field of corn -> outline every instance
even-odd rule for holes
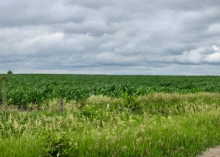
[[[7,79],[7,98],[8,104],[18,105],[22,105],[32,103],[40,104],[45,100],[51,100],[55,98],[65,98],[68,100],[77,100],[77,101],[85,99],[93,95],[102,95],[115,98],[123,98],[126,94],[134,96],[138,96],[143,95],[163,92],[164,93],[179,93],[183,94],[190,93],[207,92],[211,92],[220,93],[220,77],[216,76],[117,76],[95,75],[6,75]],[[2,96],[0,94],[0,101],[2,100]],[[0,91],[2,87],[0,83]],[[0,75],[1,79],[3,75]]]
[[[149,157],[174,156],[182,157],[189,156],[196,156],[209,147],[220,145],[220,77],[216,76],[118,76],[96,75],[16,75],[7,75],[6,105],[0,105],[0,156],[85,156],[151,156]],[[58,111],[58,106],[60,97],[64,100],[62,115]],[[0,83],[0,90],[2,90],[2,83]]]

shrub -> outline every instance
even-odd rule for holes
[[[137,96],[133,95],[128,95],[130,94],[126,93],[124,95],[124,107],[128,107],[126,108],[132,109],[130,110],[134,113],[140,113],[142,109],[142,106],[140,100],[138,100]]]
[[[8,74],[12,74],[14,73],[10,70],[6,73]]]
[[[43,155],[46,156],[77,156],[78,152],[78,149],[77,142],[75,142],[73,138],[70,137],[67,133],[63,132],[59,133],[50,133],[47,137],[45,142],[44,140],[43,147]]]

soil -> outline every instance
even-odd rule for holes
[[[214,148],[210,148],[208,149],[200,155],[195,156],[198,157],[220,157],[220,146]]]

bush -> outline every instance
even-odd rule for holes
[[[142,107],[144,106],[142,106],[140,101],[137,96],[133,95],[128,95],[130,94],[126,93],[124,95],[123,101],[124,100],[123,104],[124,104],[123,108],[124,107],[131,109],[132,112],[135,113],[140,113],[142,111]]]
[[[14,73],[10,70],[6,73],[8,74],[12,74]]]
[[[46,140],[43,144],[44,146],[43,151],[43,155],[46,156],[77,156],[78,152],[78,149],[77,142],[73,141],[75,140],[69,136],[64,132],[60,133],[57,133],[49,134],[46,139]]]

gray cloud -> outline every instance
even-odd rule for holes
[[[135,0],[137,1],[125,0],[118,1],[114,0],[105,1],[99,0],[77,0],[73,1],[65,0],[51,0],[43,1],[41,0],[34,2],[26,0],[1,0],[0,7],[1,12],[0,17],[0,73],[4,73],[10,69],[17,73],[87,73],[126,74],[177,74],[196,75],[203,74],[217,75],[220,62],[220,0],[213,0],[202,2],[198,0],[164,0],[166,1]]]

